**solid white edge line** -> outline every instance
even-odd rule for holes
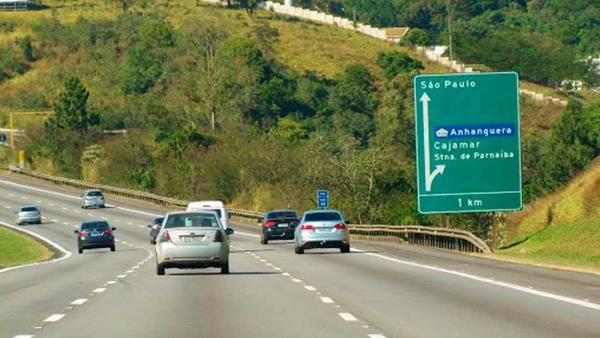
[[[413,262],[405,261],[380,254],[368,252],[357,249],[352,249],[352,251],[379,258],[389,261],[397,263],[444,273],[477,281],[518,291],[551,299],[600,311],[600,304],[590,302],[576,299],[551,293],[537,290],[510,283],[499,281],[489,278],[481,277],[462,272],[447,269],[423,264]]]
[[[62,319],[65,315],[66,314],[53,314],[44,320],[44,322],[56,322]]]
[[[47,261],[39,262],[22,265],[8,267],[0,269],[0,273],[18,269],[21,268],[34,266],[51,263],[54,263],[70,258],[73,254],[59,245],[48,239],[31,231],[0,221],[0,225],[18,231],[25,233],[42,241],[46,243],[61,252],[63,256]]]
[[[343,320],[348,321],[357,321],[357,318],[355,317],[350,313],[344,312],[340,312],[342,313],[338,313],[338,314]]]
[[[52,191],[47,190],[33,187],[26,185],[21,184],[3,180],[0,180],[0,183],[2,183],[23,188],[35,191],[47,193],[55,195],[69,198],[79,200],[81,199],[81,197],[70,195]]]
[[[14,338],[31,338],[35,336],[32,335],[18,335],[16,336],[12,337]]]
[[[368,337],[371,338],[387,338],[384,335],[380,334],[369,334]]]

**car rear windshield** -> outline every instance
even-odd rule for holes
[[[314,213],[306,214],[305,219],[307,221],[341,221],[341,215],[335,212],[318,212]]]
[[[217,219],[213,213],[186,213],[184,214],[176,214],[168,216],[165,228],[191,227],[203,227],[218,228],[220,227],[219,223]]]
[[[157,218],[154,220],[154,224],[159,225],[160,223],[161,225],[164,219],[164,217],[160,217],[162,218]]]
[[[219,218],[222,218],[222,214],[220,209],[204,209],[208,211],[212,211],[216,212]]]
[[[87,196],[92,196],[96,197],[99,196],[103,196],[101,191],[91,191],[86,193]]]
[[[109,227],[108,223],[104,222],[94,222],[92,223],[85,223],[81,225],[81,230],[105,230],[109,228]]]
[[[274,212],[270,212],[268,213],[266,218],[268,219],[285,218],[297,218],[297,214],[293,211],[276,211]]]
[[[36,207],[25,207],[21,208],[21,211],[24,212],[34,212],[38,211],[38,208]]]

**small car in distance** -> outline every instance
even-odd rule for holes
[[[233,234],[233,228],[224,229],[216,211],[199,211],[195,212],[179,211],[178,212],[168,212],[157,236],[157,242],[155,246],[156,268],[157,275],[164,275],[167,268],[178,268],[182,269],[193,268],[204,268],[213,267],[220,268],[222,274],[229,274],[229,263],[230,241],[229,236]]]
[[[82,209],[86,209],[90,207],[94,207],[105,208],[105,200],[103,195],[101,191],[96,189],[91,189],[93,190],[87,190],[83,192],[82,197]]]
[[[264,218],[257,220],[261,225],[261,244],[268,244],[268,241],[274,239],[294,239],[294,231],[296,227],[300,222],[296,213],[294,210],[273,210],[266,212]]]
[[[341,253],[346,253],[350,252],[350,244],[349,233],[346,226],[347,223],[340,212],[335,210],[311,210],[304,213],[299,225],[295,228],[295,254],[303,254],[305,249],[320,248],[339,248]]]
[[[147,227],[151,229],[150,232],[150,243],[152,244],[156,244],[156,239],[158,232],[159,232],[163,222],[164,218],[165,217],[160,217],[154,219],[152,224],[147,225]]]
[[[17,215],[16,220],[16,225],[31,224],[42,224],[42,218],[41,211],[38,207],[31,205],[22,206],[17,209],[16,214]]]
[[[74,230],[74,232],[77,236],[78,251],[81,255],[85,249],[102,248],[110,248],[111,251],[115,252],[115,241],[113,233],[116,229],[115,227],[111,227],[106,221],[102,220],[98,221],[86,221],[81,224],[78,230]]]

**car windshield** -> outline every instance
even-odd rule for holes
[[[186,213],[182,214],[175,214],[168,216],[165,228],[191,227],[202,227],[219,228],[220,226],[217,219],[213,213]]]
[[[160,217],[162,218],[157,218],[154,220],[154,224],[157,225],[163,224],[162,223],[164,219],[164,217]]]
[[[211,211],[215,211],[213,212],[217,213],[218,217],[221,218],[222,218],[221,210],[219,209],[206,209],[204,210]]]
[[[86,193],[87,196],[97,197],[101,197],[102,195],[103,194],[99,191],[91,191]]]
[[[284,218],[297,218],[297,214],[293,211],[276,211],[272,212],[269,212],[266,217],[267,219]]]
[[[339,213],[333,212],[314,212],[316,213],[312,213],[306,214],[305,219],[307,221],[341,221],[341,216]]]
[[[38,211],[37,207],[23,207],[22,209],[21,207],[21,212],[34,212]]]
[[[109,227],[108,223],[104,222],[91,222],[89,223],[83,223],[81,226],[81,230],[105,230],[109,228]]]

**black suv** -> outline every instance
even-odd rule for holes
[[[111,228],[106,221],[88,221],[81,224],[79,230],[73,230],[77,234],[78,250],[79,254],[82,254],[84,249],[101,248],[110,248],[111,251],[115,251],[115,240],[112,232],[116,230],[115,226]]]

